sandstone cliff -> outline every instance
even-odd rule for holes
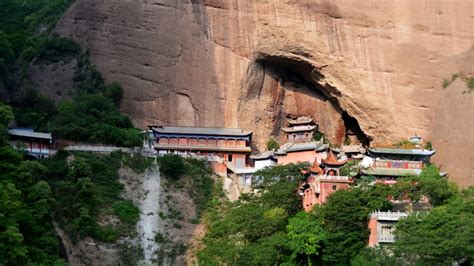
[[[161,124],[240,127],[253,129],[257,145],[261,148],[270,135],[277,135],[286,115],[312,115],[332,141],[341,142],[347,128],[354,130],[376,143],[392,142],[416,133],[431,141],[440,150],[434,160],[453,174],[461,185],[474,184],[473,95],[465,92],[461,79],[443,91],[442,80],[460,72],[467,76],[474,75],[473,55],[474,29],[474,0],[361,1],[353,0],[267,0],[263,1],[237,0],[77,0],[57,26],[56,32],[74,38],[90,50],[93,61],[104,74],[108,81],[115,80],[123,84],[126,96],[120,109],[132,116],[136,125]]]

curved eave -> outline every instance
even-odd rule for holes
[[[407,150],[399,149],[390,149],[380,150],[371,148],[367,149],[372,153],[377,154],[392,154],[407,155],[426,156],[431,156],[435,154],[437,150],[431,150],[411,149],[405,149]]]

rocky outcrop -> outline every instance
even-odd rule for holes
[[[441,81],[460,71],[468,76],[474,74],[474,67],[472,63],[474,34],[473,19],[474,1],[460,1],[424,0],[420,1],[290,0],[247,1],[227,0],[143,0],[131,1],[109,0],[77,0],[59,23],[56,30],[60,34],[73,37],[90,50],[92,59],[109,81],[115,80],[123,84],[126,96],[120,108],[132,117],[136,125],[161,124],[242,127],[254,130],[257,147],[262,147],[270,135],[277,135],[285,115],[312,115],[334,142],[340,142],[348,124],[348,118],[356,118],[362,132],[375,143],[393,142],[416,133],[433,142],[434,146],[440,148],[450,147],[462,154],[471,154],[474,145],[470,139],[473,126],[463,119],[469,118],[447,110],[461,102],[465,106],[473,106],[472,94],[462,94],[462,89],[442,90]],[[469,160],[452,161],[440,151],[435,160],[464,184],[474,184],[473,165]],[[448,130],[453,122],[458,125],[457,130]]]

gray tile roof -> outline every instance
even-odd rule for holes
[[[433,155],[436,151],[437,150],[431,150],[433,151],[422,149],[408,149],[390,148],[371,148],[368,150],[372,153],[392,154],[412,155],[422,155],[429,156]]]
[[[31,129],[9,129],[8,132],[8,134],[12,136],[27,137],[32,138],[45,139],[52,140],[52,138],[51,133],[45,133],[35,132]]]
[[[178,127],[165,126],[161,127],[153,127],[152,130],[159,133],[168,134],[188,134],[207,135],[230,136],[248,136],[253,133],[250,131],[245,131],[239,128],[214,128],[208,127],[210,128],[200,127]]]
[[[304,142],[300,143],[287,143],[280,148],[277,152],[277,154],[285,154],[289,152],[295,152],[299,151],[312,150],[321,151],[326,149],[330,146],[328,144],[324,144],[320,142]]]
[[[275,152],[273,151],[265,151],[259,154],[253,155],[250,156],[250,157],[255,160],[259,160],[271,158],[274,158],[275,154]]]

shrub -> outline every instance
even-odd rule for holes
[[[471,77],[467,79],[466,83],[467,87],[471,90],[474,90],[474,77]]]
[[[112,82],[112,83],[106,86],[104,90],[104,96],[105,96],[110,99],[117,105],[119,104],[123,96],[123,89],[120,84],[116,82]]]
[[[177,180],[185,173],[185,166],[184,161],[181,156],[175,155],[166,155],[159,159],[160,171],[160,172],[170,179]]]
[[[153,161],[151,160],[147,160],[147,158],[142,156],[138,154],[134,154],[133,156],[127,155],[125,155],[123,159],[124,165],[130,168],[137,173],[141,173],[145,172],[145,170],[151,166]]]
[[[267,142],[267,150],[278,150],[280,147],[276,140],[272,138],[270,138]]]
[[[121,201],[115,202],[113,206],[114,214],[118,216],[122,222],[133,225],[134,224],[139,220],[139,210],[132,202],[127,200],[125,200]]]
[[[446,79],[444,79],[442,83],[442,87],[445,88],[446,88],[450,85],[450,81]]]
[[[321,141],[319,140],[325,141],[326,139],[325,134],[319,131],[316,131],[313,133],[312,140],[317,141]]]
[[[425,149],[428,150],[432,150],[433,146],[432,148],[432,143],[429,141],[427,141],[424,146]]]
[[[72,56],[72,57],[80,55],[81,51],[79,44],[72,40],[67,38],[61,37],[47,37],[43,42],[37,56],[39,60],[49,62],[56,62],[64,59],[64,58]]]

